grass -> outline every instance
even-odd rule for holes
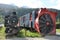
[[[21,29],[23,30],[20,30],[17,37],[41,37],[41,34],[40,34],[36,32],[32,32],[28,30],[25,29]],[[5,38],[5,27],[1,27],[3,28],[0,28],[0,40],[3,39],[4,40]],[[55,29],[57,30],[55,31],[60,33],[60,29]]]
[[[56,32],[60,33],[60,29],[56,29]]]
[[[0,29],[0,40],[5,40],[5,28],[3,27],[1,28]]]
[[[60,22],[56,22],[56,32],[60,33]]]
[[[19,32],[18,36],[19,35],[18,37],[40,37],[41,35],[40,34],[36,32],[32,32],[28,30],[24,29],[23,29]]]
[[[56,24],[60,24],[60,22],[56,22]]]
[[[28,30],[24,29],[20,30],[17,37],[40,37],[41,35],[40,34],[36,32],[32,32]],[[3,39],[5,39],[5,27],[1,27],[3,28],[0,28],[0,40]]]
[[[40,34],[36,32],[32,32],[28,30],[24,29],[20,30],[18,35],[20,35],[17,37],[41,37],[41,34]],[[56,29],[56,32],[60,33],[60,29]],[[26,31],[26,35],[25,33]]]

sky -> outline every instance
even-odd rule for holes
[[[6,4],[15,5],[19,7],[23,7],[23,6],[31,8],[52,8],[59,9],[60,11],[60,0],[0,0],[0,4]]]

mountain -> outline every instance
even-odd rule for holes
[[[12,5],[4,4],[0,4],[0,15],[4,15],[2,16],[12,13],[14,11],[16,11],[19,17],[28,13],[30,13],[34,10],[39,9],[37,8],[30,8],[26,6],[22,6],[21,8],[16,7],[18,6]],[[48,10],[53,11],[58,13],[57,18],[59,18],[60,16],[60,10],[49,8],[47,8]]]
[[[21,6],[23,7],[19,7],[22,8],[30,8],[27,6]]]
[[[5,15],[12,12],[13,11],[15,11],[19,8],[17,6],[5,4],[0,4],[0,15],[3,14],[1,15]]]
[[[14,5],[2,4],[0,4],[0,22],[3,23],[3,20],[4,16],[10,14],[14,11],[16,11],[18,16],[19,17],[20,17],[28,13],[30,13],[34,10],[39,9],[37,8],[31,8],[24,6],[20,8]],[[58,12],[57,13],[57,17],[55,18],[60,19],[60,10],[50,8],[46,8],[50,11]],[[2,18],[1,19],[1,17],[2,17]]]
[[[9,8],[7,9],[13,8],[14,9],[18,7],[14,5],[3,4],[0,4],[0,8]]]

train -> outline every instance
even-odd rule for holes
[[[17,35],[17,34],[19,30],[18,25],[17,27],[18,20],[18,16],[17,18],[16,12],[12,12],[10,15],[6,15],[4,19],[5,22],[4,23],[5,28],[6,28],[5,32],[7,36],[11,35],[9,36],[13,35]]]
[[[20,27],[24,27],[28,29],[29,28],[31,28],[33,32],[33,29],[37,31],[38,33],[45,34],[56,34],[56,19],[57,13],[49,10],[46,8],[39,8],[41,9],[34,10],[30,13],[26,14],[22,16],[20,16],[19,21],[19,25]]]
[[[7,27],[11,27],[9,29],[11,28],[12,30],[15,30],[14,32],[16,31],[17,34],[19,29],[18,29],[18,26],[19,28],[26,28],[26,29],[29,29],[33,31],[34,30],[37,31],[39,33],[47,35],[46,34],[56,34],[56,16],[57,16],[57,13],[56,12],[54,12],[47,9],[47,8],[40,8],[40,9],[34,10],[31,13],[27,13],[27,14],[23,15],[18,18],[16,16],[15,19],[14,19],[14,16],[12,17],[11,16],[8,18],[7,19],[9,19],[9,21],[7,21],[7,22],[9,22],[8,25],[6,24],[6,20],[5,20],[5,25],[7,30]],[[15,12],[13,13],[14,14]],[[16,20],[14,21],[14,20]],[[6,18],[5,19],[6,19]],[[10,18],[10,19],[9,18]],[[10,22],[9,22],[10,21]],[[16,28],[17,28],[17,29]],[[16,29],[16,30],[15,30]],[[17,30],[17,31],[16,30]],[[12,32],[11,32],[12,33]],[[13,34],[14,34],[14,33]]]

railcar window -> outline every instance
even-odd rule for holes
[[[25,15],[23,18],[23,24],[25,21]]]
[[[32,20],[32,13],[30,13],[30,20]]]
[[[35,11],[35,20],[37,18],[39,9],[38,7]]]
[[[35,20],[38,15],[38,11],[35,11]]]
[[[31,20],[31,27],[33,27],[33,22]]]

